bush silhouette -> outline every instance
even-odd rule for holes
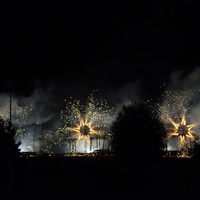
[[[113,137],[113,146],[118,157],[123,160],[124,159],[131,161],[138,160],[150,160],[160,158],[163,156],[165,147],[166,147],[165,140],[165,129],[163,125],[159,120],[156,113],[155,109],[150,104],[148,105],[145,103],[140,103],[127,107],[123,107],[112,127]]]

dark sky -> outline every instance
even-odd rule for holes
[[[53,82],[59,91],[69,88],[79,88],[81,94],[86,89],[106,89],[110,88],[115,89],[121,87],[125,84],[137,81],[141,81],[141,92],[150,96],[158,95],[160,85],[167,81],[169,75],[173,70],[190,68],[190,70],[200,64],[200,18],[199,5],[190,1],[182,1],[178,3],[174,1],[152,1],[154,2],[140,0],[136,1],[121,1],[109,3],[101,1],[74,1],[37,3],[28,1],[21,3],[17,1],[13,2],[9,2],[5,5],[0,5],[0,14],[1,38],[0,42],[1,54],[0,64],[1,68],[1,84],[0,91],[7,90],[8,81],[12,81],[16,86],[18,91],[22,93],[29,93],[34,87],[35,80],[39,80],[42,84],[47,85]]]

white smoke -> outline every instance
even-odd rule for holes
[[[194,128],[194,129],[196,133],[200,138],[200,67],[197,67],[197,68],[190,72],[189,73],[185,71],[174,71],[171,75],[169,81],[169,83],[166,89],[168,95],[164,95],[163,101],[161,106],[168,109],[168,113],[173,117],[174,116],[172,115],[181,117],[184,111],[187,111],[187,119],[189,123],[193,123],[197,124]],[[174,150],[178,148],[177,145],[177,141],[175,140],[171,140],[168,145],[169,149],[173,149]],[[175,103],[170,103],[171,99]]]
[[[11,96],[11,111],[12,121],[13,125],[17,128],[16,142],[21,142],[20,149],[22,151],[36,151],[36,152],[40,150],[40,144],[41,142],[40,138],[42,133],[42,128],[46,123],[50,122],[56,115],[55,111],[55,107],[51,105],[53,104],[51,98],[53,95],[53,87],[49,87],[47,88],[39,88],[35,89],[31,95],[27,97],[14,95]],[[0,95],[0,116],[2,116],[4,120],[10,120],[10,94],[2,93]]]
[[[43,141],[44,130],[50,131],[55,129],[59,123],[60,118],[59,118],[61,107],[62,109],[64,99],[62,94],[59,95],[60,90],[57,92],[56,84],[52,84],[45,87],[41,87],[40,84],[37,84],[35,89],[30,96],[26,96],[12,95],[12,122],[15,126],[15,127],[21,131],[16,138],[16,142],[22,142],[20,147],[21,151],[34,151],[39,152]],[[111,89],[106,92],[106,96],[110,97],[110,99],[117,111],[104,123],[108,123],[111,125],[116,118],[122,107],[123,106],[127,106],[134,103],[139,100],[139,82],[130,82],[117,89]],[[10,94],[2,93],[0,95],[0,114],[5,120],[9,119],[10,107]],[[77,150],[80,152],[84,152],[84,145],[80,143],[80,147],[77,146]],[[92,150],[93,151],[98,148],[93,143]],[[86,147],[87,151],[90,151],[89,147]],[[102,147],[102,143],[106,146],[105,141],[104,143],[100,142]],[[48,133],[46,136],[48,141]],[[51,139],[51,133],[49,137]]]

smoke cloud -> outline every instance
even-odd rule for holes
[[[45,140],[51,141],[52,134],[51,133],[59,127],[60,123],[60,111],[65,107],[64,99],[68,100],[74,93],[75,97],[76,98],[81,95],[81,102],[85,103],[87,95],[89,95],[88,90],[84,93],[82,89],[79,94],[80,88],[76,85],[69,88],[69,86],[63,87],[65,86],[59,87],[59,84],[55,83],[48,84],[44,86],[37,81],[34,86],[32,93],[28,96],[22,95],[12,94],[12,122],[17,129],[18,133],[16,137],[16,142],[21,142],[21,151],[34,151],[39,152],[44,139],[44,132],[46,132],[46,136]],[[139,82],[129,82],[122,86],[114,89],[114,88],[99,90],[96,96],[98,98],[103,98],[107,99],[110,106],[115,107],[116,111],[110,118],[110,124],[116,119],[117,115],[120,110],[122,106],[127,106],[139,100]],[[10,107],[10,94],[6,93],[0,93],[0,114],[5,120],[9,119]],[[74,92],[73,87],[76,88]],[[82,88],[85,88],[84,84]]]
[[[186,94],[187,92],[187,99],[188,109],[190,113],[189,118],[190,116],[190,120],[194,122],[199,124],[200,122],[200,67],[197,67],[197,68],[190,72],[191,73],[187,73],[184,71],[177,71],[173,72],[170,78],[170,82],[168,88],[168,90],[180,90],[185,91]]]
[[[193,130],[195,130],[195,132],[198,136],[199,138],[200,134],[200,67],[198,67],[192,71],[188,72],[184,71],[174,71],[169,78],[169,83],[167,86],[165,95],[163,96],[163,100],[161,106],[161,117],[164,123],[169,123],[166,119],[170,117],[171,118],[176,121],[180,121],[181,117],[182,116],[184,112],[186,112],[186,116],[188,123],[192,124],[195,123],[196,125]],[[168,145],[168,149],[177,149],[177,146],[176,141],[171,140]]]

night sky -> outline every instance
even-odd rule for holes
[[[177,1],[158,0],[154,1],[146,0],[133,0],[105,1],[101,0],[29,1],[5,0],[0,2],[0,118],[7,119],[13,124],[17,134],[13,137],[15,131],[10,128],[10,123],[5,132],[1,121],[0,128],[2,133],[0,139],[0,197],[6,193],[12,199],[62,199],[110,199],[179,199],[199,199],[200,137],[200,7],[200,1],[187,0]],[[96,105],[87,99],[93,90],[98,90]],[[26,152],[16,158],[14,143],[19,143],[19,151]],[[127,109],[122,106],[144,101],[150,104],[140,104]],[[189,142],[184,146],[179,145],[179,140],[188,137]],[[174,92],[170,93],[170,89],[179,89],[178,93]],[[190,124],[195,124],[194,129],[189,130]],[[190,160],[186,157],[190,154],[195,158]],[[186,123],[182,123],[183,115],[186,116]],[[73,99],[80,99],[80,104]],[[170,155],[170,150],[177,153]],[[85,158],[79,157],[80,152]],[[186,93],[179,93],[181,89]],[[171,140],[172,136],[179,136]],[[164,159],[160,157],[165,154]]]
[[[1,37],[0,41],[1,55],[0,63],[1,69],[0,92],[7,92],[11,84],[16,94],[30,96],[34,89],[38,87],[45,87],[53,86],[57,96],[83,96],[86,92],[86,96],[92,89],[98,89],[103,93],[108,94],[119,90],[128,84],[133,84],[138,83],[140,86],[140,95],[150,97],[160,95],[160,87],[167,82],[171,73],[176,70],[183,70],[190,71],[200,65],[200,23],[199,18],[200,12],[197,4],[190,1],[183,1],[179,3],[164,1],[151,1],[119,1],[114,3],[90,1],[74,1],[38,3],[32,2],[9,2],[5,5],[0,5],[0,15]]]

